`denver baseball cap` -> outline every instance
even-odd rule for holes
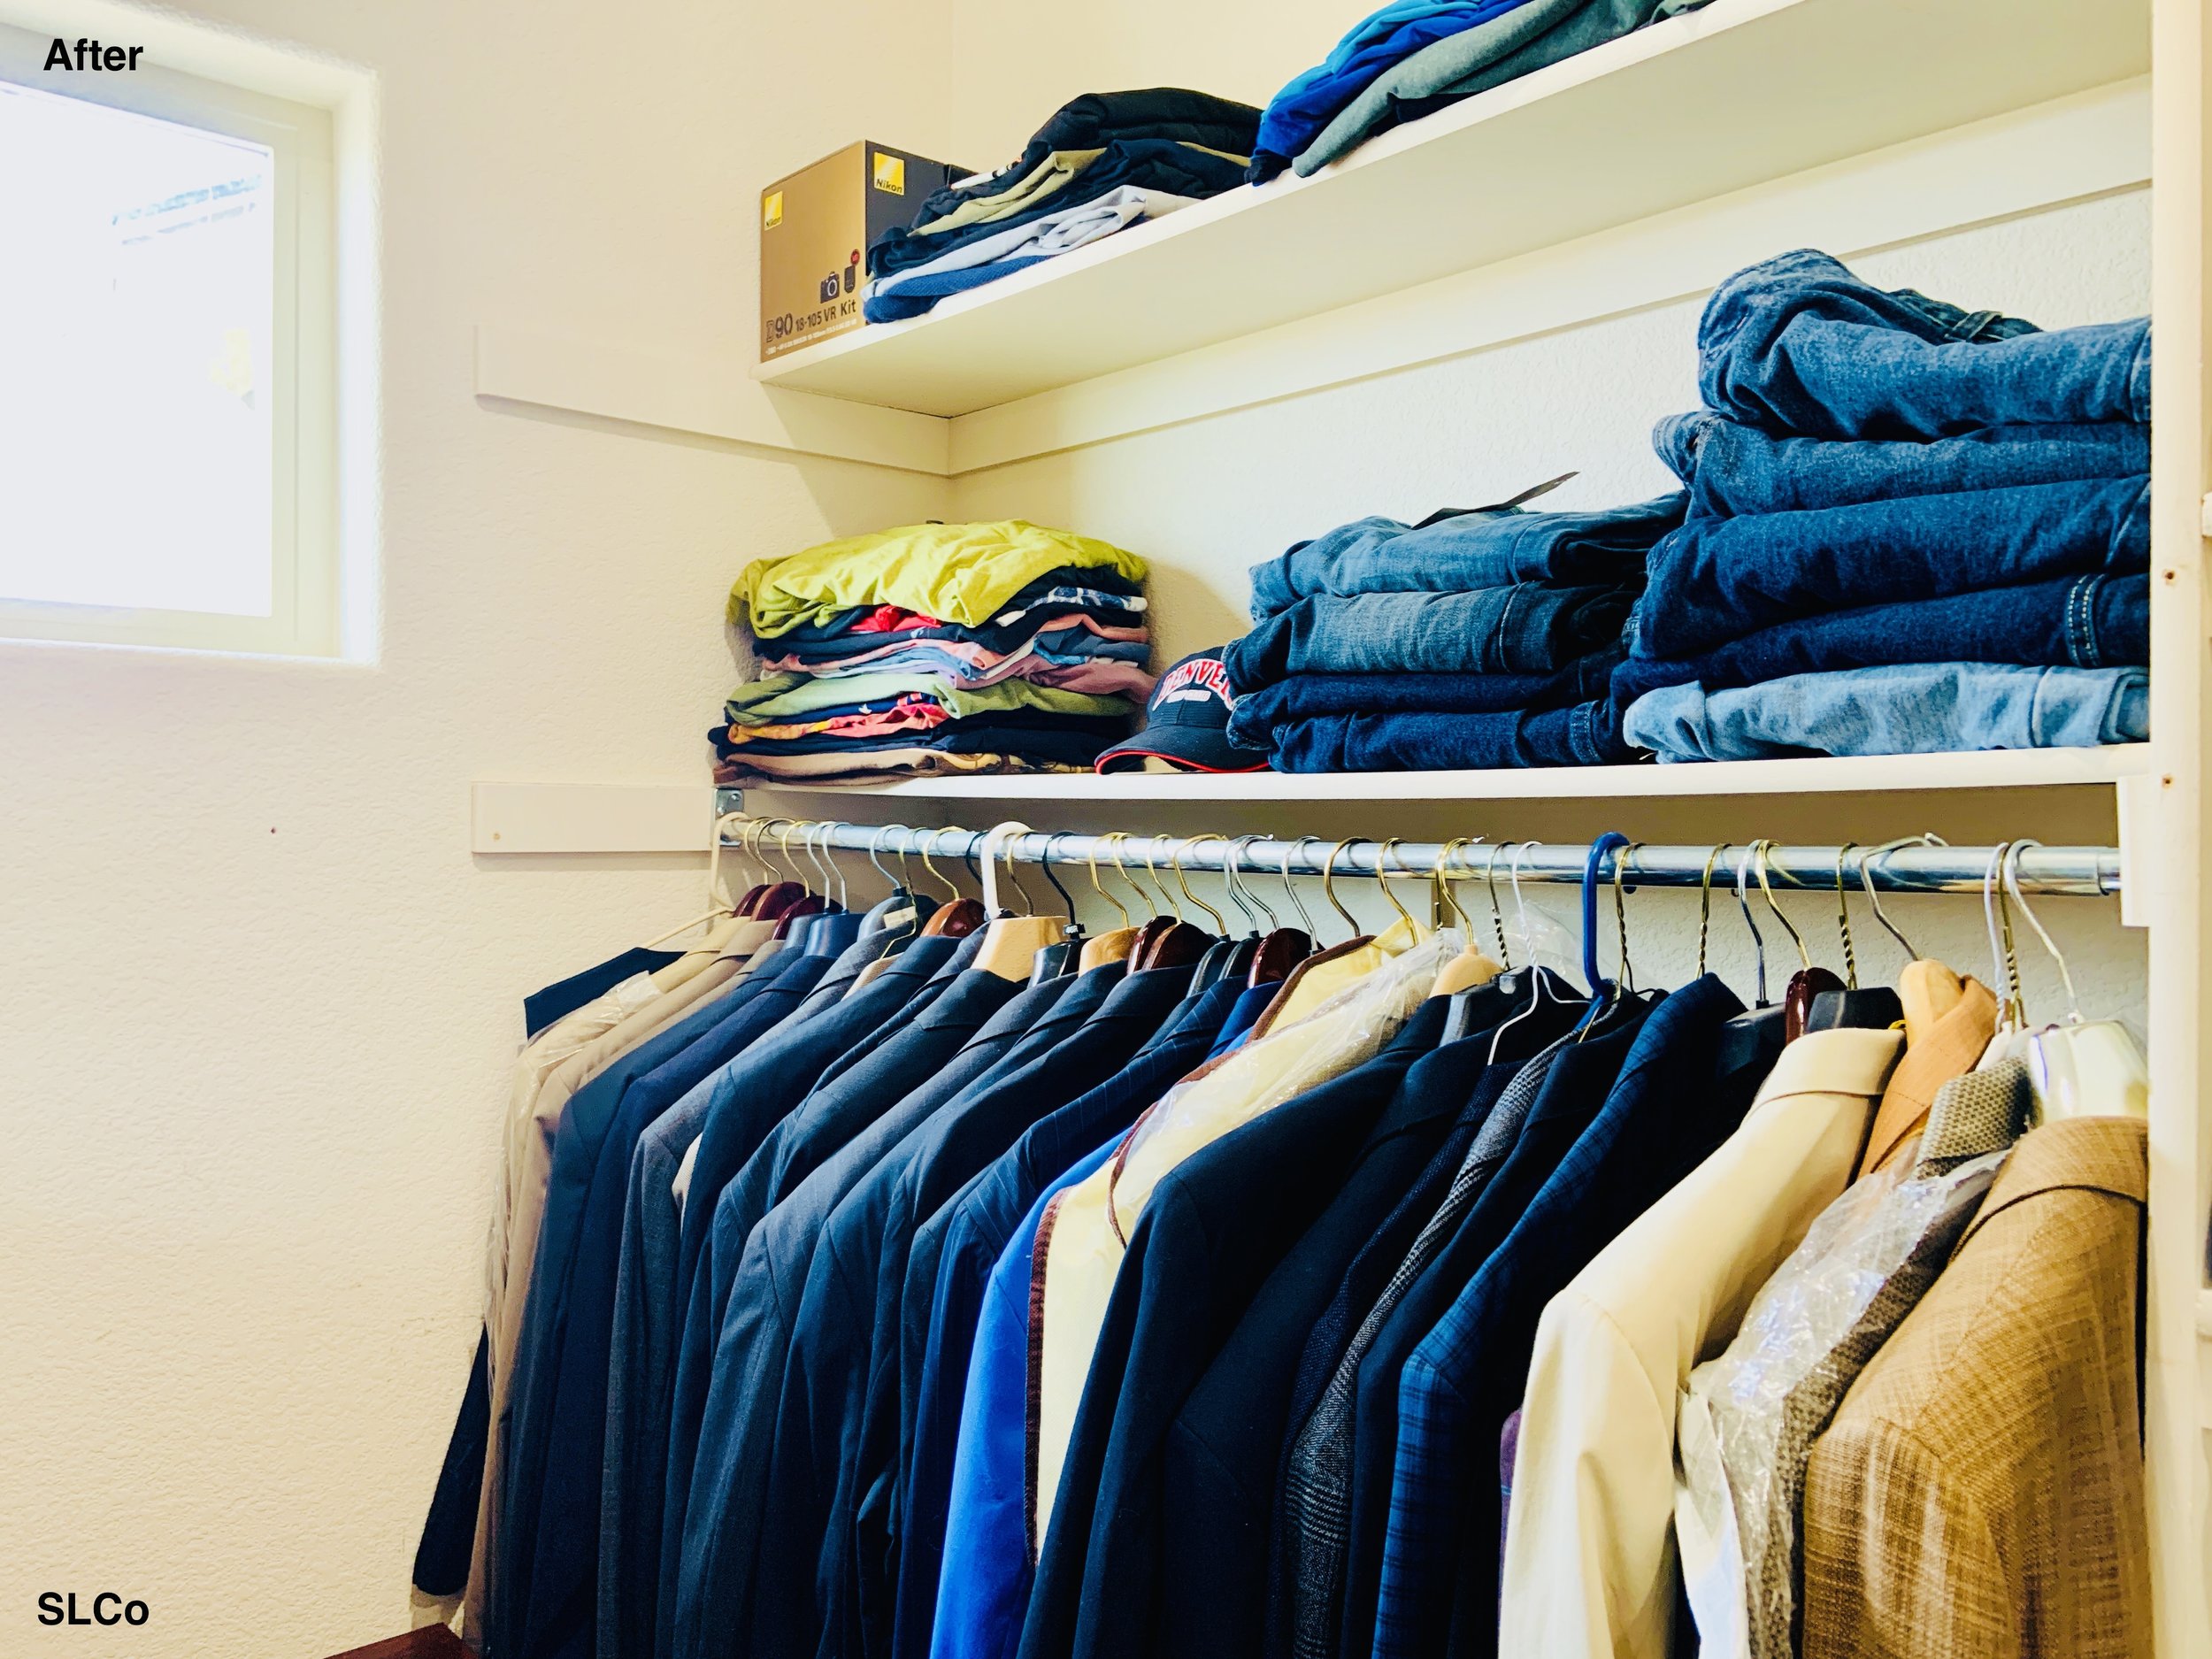
[[[1212,772],[1244,772],[1267,770],[1265,754],[1233,746],[1225,735],[1233,701],[1219,647],[1181,658],[1160,678],[1148,701],[1145,726],[1129,739],[1104,751],[1094,762],[1097,772],[1138,770],[1147,760],[1159,759],[1180,770]]]

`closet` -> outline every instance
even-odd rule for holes
[[[1114,923],[1084,864],[1146,849],[1218,909],[1228,864],[1248,884],[1335,871],[1338,895],[1370,918],[1386,916],[1373,873],[1425,875],[1451,856],[1471,920],[1486,876],[1519,883],[1567,927],[1592,880],[1609,964],[1617,872],[1635,964],[1661,983],[1684,983],[1704,952],[1698,889],[1726,847],[1710,895],[1713,962],[1747,998],[1755,961],[1728,890],[1747,846],[1770,841],[1763,867],[1816,963],[1840,971],[1833,905],[1880,886],[1901,928],[1962,968],[1988,971],[1984,898],[1995,848],[2028,841],[2017,865],[2092,1011],[2124,1016],[2147,1033],[2150,1158],[2144,1373],[2152,1588],[2160,1659],[2212,1655],[2207,1609],[2208,1179],[2206,1003],[2212,959],[2203,814],[2212,680],[2203,539],[2212,529],[2212,365],[2204,340],[2212,253],[2212,36],[2197,0],[1997,6],[1987,0],[1715,0],[1711,6],[1386,136],[1333,173],[1257,197],[1227,196],[903,323],[873,327],[778,358],[700,413],[706,375],[487,329],[477,364],[479,392],[941,477],[947,517],[1070,522],[1147,555],[1161,664],[1241,629],[1242,567],[1366,506],[1363,472],[1386,473],[1393,511],[1584,465],[1622,501],[1637,495],[1622,460],[1671,400],[1701,291],[1740,265],[1797,246],[1827,247],[1878,276],[2060,321],[2147,309],[2154,321],[2151,741],[2111,749],[1493,773],[932,778],[869,787],[672,790],[654,801],[587,786],[479,787],[477,850],[639,850],[700,843],[773,849],[743,824],[781,822],[860,886],[870,859],[1049,863],[1094,931]],[[2031,1005],[2055,1018],[2061,983],[2032,947],[2023,954]],[[1757,965],[1778,985],[1796,966],[1789,939],[1770,929]],[[1871,954],[1877,918],[1855,910],[1856,950]]]

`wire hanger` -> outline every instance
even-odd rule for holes
[[[1490,905],[1494,934],[1499,949],[1499,958],[1509,972],[1513,967],[1507,932],[1497,892],[1495,864],[1504,847],[1494,843],[1489,847],[1485,872],[1485,881]]]
[[[1886,914],[1873,883],[1873,864],[1894,851],[1908,846],[1947,846],[1943,838],[1932,833],[1894,839],[1860,855],[1858,864],[1862,885],[1878,923],[1906,954],[1909,962],[1922,959],[1917,950]]]
[[[1701,870],[1700,886],[1701,896],[1697,966],[1698,977],[1702,978],[1708,971],[1708,953],[1711,889],[1714,870],[1719,859],[1732,843],[1714,844]]]
[[[720,864],[726,836],[735,830],[741,836],[747,820],[741,812],[719,816],[715,823],[706,879],[710,908],[645,942],[641,949],[650,949],[703,925],[735,915],[737,905],[726,895],[721,885]]]
[[[1279,918],[1251,886],[1244,880],[1240,866],[1243,861],[1251,856],[1248,850],[1250,842],[1261,838],[1255,834],[1247,834],[1231,842],[1224,870],[1225,879],[1232,897],[1251,925],[1256,934],[1279,928]],[[1263,926],[1259,918],[1263,914],[1266,919]]]
[[[1104,888],[1100,878],[1097,859],[1096,842],[1095,839],[1087,859],[1091,882],[1102,899],[1114,908],[1120,916],[1122,927],[1132,927],[1132,918],[1125,906]]]
[[[1227,837],[1209,832],[1174,845],[1170,856],[1171,866],[1184,896],[1194,907],[1205,912],[1212,919],[1217,934],[1226,935],[1229,931],[1225,917],[1192,891],[1182,861],[1184,855],[1201,842],[1211,840],[1222,840],[1226,844]]]
[[[1383,842],[1378,851],[1375,877],[1382,895],[1400,917],[1409,936],[1417,939],[1421,932],[1420,926],[1391,888],[1388,879],[1387,864],[1391,854],[1401,843],[1399,838],[1393,837]],[[1407,867],[1403,872],[1409,876],[1416,873]]]
[[[1281,864],[1281,878],[1290,902],[1298,911],[1308,934],[1317,941],[1319,935],[1317,924],[1302,901],[1302,897],[1291,879],[1290,863],[1294,849],[1290,843],[1284,843]],[[1294,849],[1302,855],[1308,841],[1317,841],[1319,837],[1300,836]]]
[[[1334,845],[1322,864],[1322,881],[1325,898],[1337,911],[1350,930],[1350,938],[1356,939],[1363,937],[1363,931],[1356,919],[1338,896],[1333,887],[1334,866],[1337,859],[1348,846],[1368,839],[1362,837],[1348,837]]]
[[[1856,964],[1855,942],[1849,909],[1845,863],[1857,845],[1847,841],[1837,849],[1832,872],[1838,909],[1836,919],[1846,969],[1842,987],[1818,990],[1813,996],[1801,1028],[1807,1033],[1844,1029],[1882,1030],[1898,1023],[1902,1018],[1902,1004],[1895,991],[1886,986],[1861,987]]]

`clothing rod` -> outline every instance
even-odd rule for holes
[[[1056,866],[1114,864],[1118,849],[1125,866],[1138,869],[1148,855],[1164,874],[1178,860],[1185,872],[1221,872],[1233,857],[1240,875],[1266,875],[1290,874],[1375,876],[1384,851],[1379,841],[1358,839],[1338,849],[1324,837],[1286,840],[1261,836],[1232,843],[1217,835],[1191,838],[1129,834],[1117,842],[1109,836],[1030,831],[1002,839],[995,856],[1033,864],[1049,859]],[[1892,892],[1979,893],[1991,869],[1995,847],[1911,844],[1892,848],[1853,847],[1845,855],[1843,871],[1849,886],[1860,887],[1863,864],[1877,889]],[[771,818],[750,820],[770,826],[758,843],[780,851],[787,828],[791,848],[959,857],[983,854],[986,831]],[[2121,856],[2117,848],[2092,846],[2033,847],[2020,853],[2016,864],[2020,891],[2038,895],[2113,895],[2121,889]],[[1486,878],[1494,845],[1496,875],[1502,882],[1516,871],[1525,884],[1580,884],[1588,857],[1588,843],[1484,843],[1460,844],[1454,851],[1455,879]],[[1709,844],[1638,844],[1629,853],[1625,879],[1630,886],[1697,887],[1714,848]],[[1833,844],[1773,846],[1763,861],[1768,880],[1776,889],[1833,892],[1839,847]],[[1425,879],[1445,850],[1438,842],[1402,842],[1390,851],[1389,874]],[[1730,887],[1747,846],[1737,841],[1724,851],[1712,873],[1715,888]],[[741,847],[733,814],[722,819],[724,847]],[[1609,855],[1600,872],[1609,881],[1614,867]]]

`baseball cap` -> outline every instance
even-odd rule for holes
[[[1145,726],[1129,739],[1105,750],[1093,763],[1099,772],[1138,770],[1148,760],[1162,760],[1179,770],[1211,772],[1244,772],[1267,770],[1265,753],[1235,747],[1229,742],[1226,731],[1233,702],[1220,647],[1185,656],[1160,677],[1148,702]]]

